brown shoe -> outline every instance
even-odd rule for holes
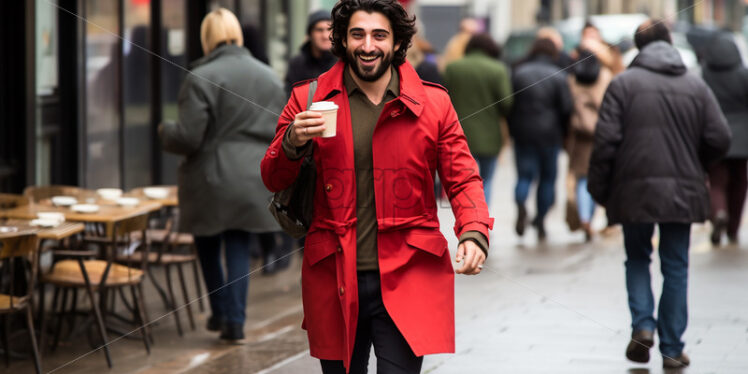
[[[650,358],[649,350],[654,345],[653,332],[648,330],[639,330],[632,333],[632,338],[626,349],[626,356],[629,360],[640,363],[647,363]]]
[[[678,357],[663,357],[663,368],[668,369],[676,369],[688,367],[690,363],[690,359],[685,353],[681,353]]]

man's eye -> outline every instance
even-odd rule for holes
[[[374,34],[374,37],[378,39],[386,39],[387,35],[388,34],[382,33],[376,33],[378,34]]]

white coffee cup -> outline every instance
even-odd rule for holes
[[[325,121],[324,125],[325,129],[321,136],[327,138],[336,136],[336,128],[337,114],[338,106],[334,102],[326,101],[312,103],[309,110],[321,113]]]

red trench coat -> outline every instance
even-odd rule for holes
[[[437,171],[450,199],[456,221],[454,231],[458,236],[473,229],[487,236],[494,220],[489,216],[476,163],[470,153],[462,130],[446,90],[437,85],[421,81],[408,62],[399,67],[400,96],[385,104],[373,135],[374,186],[378,227],[378,258],[383,302],[388,312],[416,355],[454,352],[454,274],[446,238],[440,233],[433,184]],[[358,313],[356,258],[356,185],[351,124],[348,97],[343,82],[344,63],[340,62],[319,77],[313,101],[333,101],[338,105],[337,136],[332,138],[314,138],[313,143],[317,174],[313,220],[306,239],[302,269],[302,287],[304,314],[303,328],[307,329],[311,355],[320,359],[341,360],[348,367],[354,346]],[[261,168],[264,184],[273,192],[287,188],[295,180],[301,162],[288,159],[282,149],[283,135],[297,113],[305,110],[308,92],[307,83],[296,86],[279,120],[275,138],[264,157]]]

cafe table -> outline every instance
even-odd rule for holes
[[[77,234],[83,232],[85,228],[84,224],[77,222],[63,222],[54,227],[38,227],[32,226],[30,221],[25,219],[9,219],[11,220],[0,221],[0,238],[7,236],[13,236],[19,233],[35,233],[40,239],[47,240],[62,240]]]
[[[161,203],[163,207],[167,207],[169,208],[178,206],[178,191],[177,186],[171,185],[166,185],[160,186],[141,187],[133,189],[122,196],[131,197],[135,197],[143,201],[156,202]],[[167,191],[167,195],[162,198],[153,198],[146,195],[145,190],[146,188],[160,189],[164,189]]]
[[[115,202],[101,201],[94,202],[99,206],[99,210],[95,212],[77,212],[68,207],[53,206],[50,201],[42,201],[37,203],[33,203],[17,207],[0,212],[0,216],[10,219],[23,219],[27,220],[36,219],[39,212],[59,212],[64,214],[66,222],[96,223],[105,225],[107,238],[111,235],[115,225],[118,222],[137,216],[154,212],[160,210],[163,205],[155,201],[141,201],[135,206],[119,206]]]

